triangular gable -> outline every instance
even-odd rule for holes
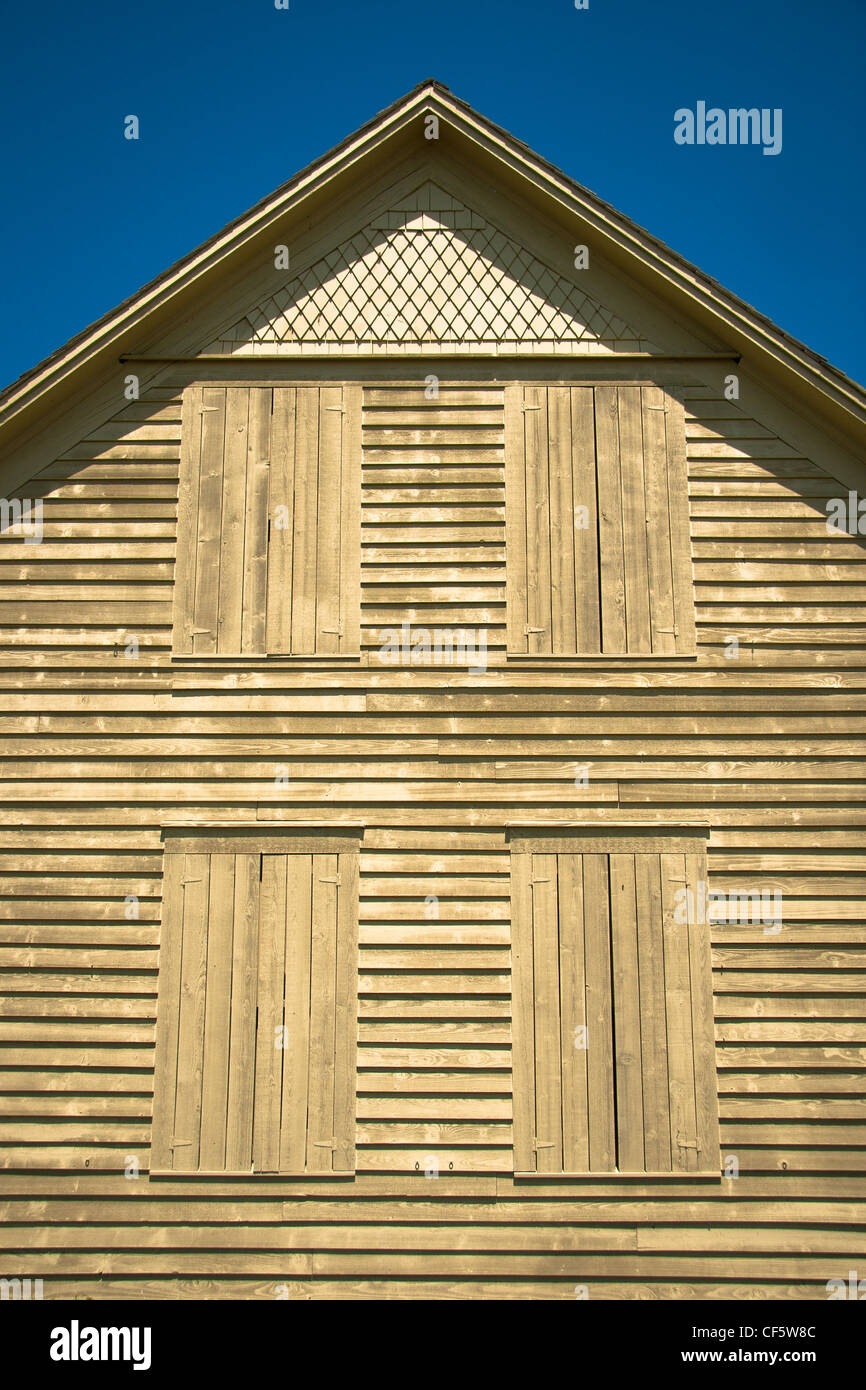
[[[110,416],[116,400],[118,368],[129,364],[142,388],[159,377],[167,365],[209,360],[195,326],[213,306],[216,289],[259,268],[297,224],[315,227],[321,216],[382,174],[407,165],[426,138],[430,120],[438,121],[443,148],[470,176],[496,190],[500,204],[515,201],[567,235],[566,246],[587,242],[594,259],[593,293],[622,273],[638,296],[646,290],[647,321],[644,326],[662,350],[643,344],[635,359],[678,361],[717,389],[724,363],[735,361],[741,390],[783,429],[805,454],[832,455],[834,476],[862,487],[862,443],[866,443],[866,391],[661,242],[434,81],[428,79],[217,234],[0,392],[0,449],[6,492]],[[532,355],[564,358],[598,354],[585,337],[535,346]],[[424,340],[422,354],[490,355],[488,346],[450,340],[443,348]],[[317,345],[307,344],[310,354],[352,353],[349,344]],[[366,356],[413,351],[412,346],[373,346]],[[219,357],[235,356],[242,337],[222,342]],[[246,311],[241,300],[226,318],[229,325]],[[575,320],[591,331],[593,322],[568,306]],[[208,342],[220,331],[216,317],[203,335]],[[615,356],[626,357],[625,339],[616,339]],[[677,333],[671,342],[668,314],[676,319]],[[553,261],[568,276],[568,262]],[[509,350],[504,338],[495,351]]]
[[[555,344],[557,350],[599,352],[653,350],[636,329],[514,241],[484,217],[429,180],[262,301],[207,346],[206,352],[254,353],[258,350],[290,354],[312,344],[435,346],[482,344],[504,350],[528,344]]]

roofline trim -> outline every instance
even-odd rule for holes
[[[727,327],[861,424],[866,424],[866,390],[835,367],[671,249],[647,231],[530,149],[527,145],[456,97],[445,85],[429,78],[394,102],[246,212],[70,340],[0,392],[0,429],[15,420],[24,410],[153,311],[303,201],[399,131],[422,109],[432,109],[451,123],[462,136],[495,157],[561,204],[565,211],[584,220],[628,258],[632,258],[698,307],[722,321]],[[119,360],[148,360],[121,355]]]

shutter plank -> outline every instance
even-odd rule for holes
[[[604,386],[595,389],[599,548],[600,554],[600,584],[602,619],[602,650],[606,653],[622,654],[626,651],[625,590],[622,521],[622,491],[618,418],[618,394],[616,386]]]
[[[269,521],[267,575],[266,649],[270,654],[287,654],[291,652],[291,631],[293,564],[296,403],[296,388],[275,387],[273,391],[273,407],[269,480]]]
[[[665,399],[663,391],[655,387],[644,387],[641,393],[645,447],[644,460],[646,496],[648,580],[651,603],[652,654],[669,654],[678,650],[674,631],[675,621],[668,490],[668,476]]]
[[[562,1095],[559,978],[559,941],[556,856],[551,854],[532,855],[532,900],[533,912],[536,1108],[537,1171],[562,1172]]]
[[[173,1138],[174,1150],[173,1170],[194,1172],[199,1166],[199,1156],[203,1069],[204,1022],[205,1017],[210,856],[189,854],[186,858],[186,871],[184,879],[183,936],[181,967],[181,986],[178,1031],[178,1074]]]
[[[337,884],[339,855],[313,855],[312,874],[312,918],[310,983],[310,1076],[307,1143],[307,1172],[333,1171],[334,1121],[334,1059],[337,932]]]
[[[229,1064],[233,929],[235,890],[235,856],[227,854],[210,856],[209,909],[207,927],[207,962],[202,1089],[202,1107],[199,1166],[207,1170],[219,1170],[225,1168]]]
[[[610,916],[607,854],[584,854],[583,860],[585,919],[585,942],[588,1045],[587,1057],[588,1089],[589,1166],[591,1171],[613,1171],[615,1163],[613,1040],[610,989]]]
[[[338,855],[337,926],[335,1047],[334,1068],[334,1130],[336,1146],[333,1161],[334,1171],[352,1171],[355,1166],[355,1101],[357,1078],[358,998],[359,855],[355,851]]]
[[[536,1092],[534,1055],[535,1046],[534,1023],[533,919],[531,877],[533,856],[527,852],[512,852],[510,862],[511,878],[512,956],[512,1042],[514,1167],[518,1171],[527,1172],[536,1171],[536,1152],[534,1148]]]
[[[638,853],[634,855],[635,869],[639,982],[641,1013],[641,1035],[645,1162],[649,1171],[664,1172],[671,1170],[670,1119],[670,1101],[668,1087],[668,1073],[660,863],[657,853]]]
[[[527,530],[528,522],[526,492],[527,455],[526,451],[524,403],[526,392],[522,386],[507,385],[504,394],[506,525],[506,576],[507,648],[510,653],[525,653],[530,649],[526,630],[528,622],[527,595]]]
[[[226,1134],[226,1167],[228,1171],[251,1171],[253,1161],[253,1135],[258,967],[258,939],[260,874],[260,855],[251,853],[235,854],[232,959],[232,986],[230,1006],[230,1058]]]
[[[334,653],[340,651],[341,525],[341,476],[343,457],[343,392],[341,387],[321,387],[319,394],[319,461],[317,481],[317,515],[319,520],[315,564],[315,618],[314,651],[318,653]]]
[[[190,656],[193,652],[193,632],[195,609],[197,543],[202,435],[202,388],[196,384],[186,388],[183,394],[177,524],[177,543],[173,603],[173,650],[175,654]]]
[[[258,1010],[256,1054],[254,1134],[254,1169],[259,1172],[277,1172],[279,1167],[280,1125],[282,1090],[282,1068],[285,1052],[277,1037],[276,1028],[283,1026],[285,956],[286,884],[285,855],[262,855],[259,925]]]
[[[571,389],[566,387],[552,387],[548,389],[549,421],[550,554],[551,558],[551,651],[570,655],[576,652],[575,535],[572,466],[573,459],[571,429]]]
[[[315,387],[298,387],[296,402],[296,429],[294,495],[292,579],[291,652],[308,656],[315,651],[316,621],[316,602],[319,446],[319,389]]]
[[[578,529],[575,517],[574,538],[576,613],[576,652],[594,654],[601,652],[600,578],[598,543],[598,516],[594,396],[592,388],[579,387],[571,389],[572,483],[573,507],[584,506],[588,511],[587,527]]]
[[[671,396],[667,396],[665,414],[669,517],[673,578],[673,588],[677,653],[694,652],[696,645],[694,585],[691,551],[689,498],[684,413],[683,404]]]
[[[154,1067],[154,1093],[150,1169],[161,1171],[174,1167],[171,1143],[173,1138],[178,1069],[178,1042],[181,993],[181,971],[184,919],[184,880],[187,875],[187,856],[183,854],[165,856],[160,937],[157,1022]]]
[[[641,1032],[641,1001],[639,989],[636,892],[635,887],[635,855],[612,853],[609,857],[613,996],[614,1049],[616,1082],[617,1166],[621,1171],[636,1172],[645,1168]]]
[[[584,929],[583,872],[582,856],[566,853],[557,855],[558,898],[559,910],[561,1051],[563,1152],[563,1169],[573,1172],[589,1172],[587,1086],[587,1050],[584,1039],[575,1037],[575,1030],[586,1026],[586,985]]]
[[[550,527],[547,390],[543,388],[526,388],[524,405],[526,452],[527,583],[527,598],[528,652],[533,653],[550,653],[552,649]]]
[[[650,653],[652,649],[650,621],[650,598],[648,573],[646,504],[644,469],[644,440],[642,426],[641,387],[619,387],[618,402],[621,480],[626,630],[626,650],[630,653]]]
[[[688,922],[675,920],[685,914],[675,894],[686,886],[684,855],[679,854],[661,854],[665,980],[667,1011],[667,1035],[672,1171],[694,1171],[697,1167],[697,1135],[689,962]]]
[[[360,654],[361,570],[362,395],[362,387],[349,384],[344,387],[343,443],[340,510],[341,524],[339,607],[339,624],[341,631],[338,648],[341,653]]]
[[[268,584],[268,541],[270,446],[272,392],[268,389],[250,388],[249,403],[246,468],[246,507],[243,564],[243,597],[240,647],[243,652],[260,654],[266,651]]]
[[[712,1170],[720,1165],[718,1076],[716,1066],[710,928],[706,920],[697,920],[689,925],[689,962],[696,1099],[697,1143],[697,1164],[699,1169]],[[705,901],[698,884],[707,880],[706,854],[702,853],[685,856],[686,877],[695,902]]]
[[[306,1142],[310,1068],[314,1061],[310,1053],[310,973],[312,918],[312,873],[313,855],[290,852],[284,856],[286,877],[285,954],[285,1021],[288,1043],[283,1069],[283,1093],[279,1163],[281,1171],[303,1172],[306,1165]]]
[[[248,388],[229,387],[226,391],[224,471],[222,482],[222,499],[218,579],[219,588],[216,651],[236,654],[241,651],[241,624],[244,594],[244,545],[247,514],[247,462],[250,392]]]
[[[193,610],[193,651],[197,654],[216,654],[217,643],[220,584],[219,578],[221,542],[227,393],[225,388],[204,388],[202,394],[200,475],[198,513],[195,591]]]

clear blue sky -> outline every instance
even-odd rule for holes
[[[4,386],[424,78],[437,79],[861,382],[866,381],[864,330],[864,130],[866,126],[866,0],[726,0],[590,0],[589,10],[577,12],[571,0],[291,0],[289,11],[276,10],[273,0],[85,0],[24,2],[3,16],[0,102],[4,147],[3,287],[7,330],[0,346],[0,384]],[[673,111],[701,100],[722,107],[783,108],[783,150],[776,158],[751,147],[679,147],[673,142]],[[140,141],[123,139],[123,117],[134,112],[141,120]]]

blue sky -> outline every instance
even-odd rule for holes
[[[4,56],[0,61],[0,117],[4,134],[5,213],[1,225],[7,331],[0,343],[0,386],[8,383],[424,78],[434,77],[857,379],[866,382],[863,251],[866,4],[861,0],[730,0],[712,5],[686,0],[595,0],[578,12],[572,0],[399,0],[291,0],[287,12],[268,0],[115,0],[43,1],[4,14]],[[783,149],[775,158],[754,147],[680,147],[673,142],[674,111],[701,101],[721,107],[783,108]],[[123,118],[132,112],[141,118],[140,141],[123,139]]]

